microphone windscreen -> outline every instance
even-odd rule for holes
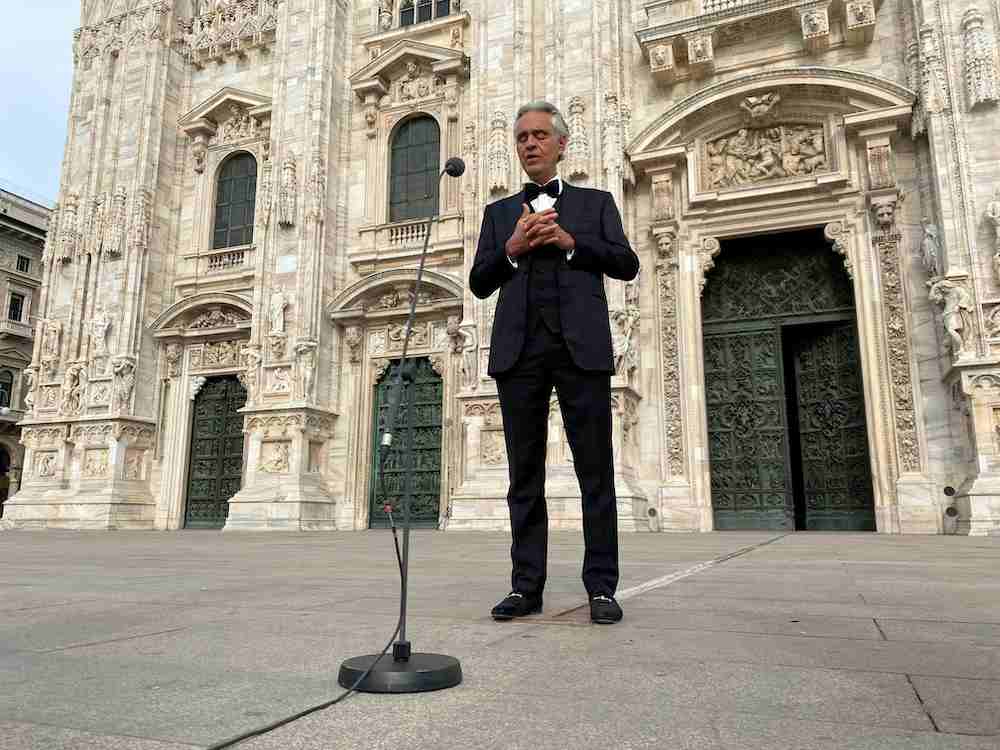
[[[465,172],[465,163],[460,157],[450,157],[445,164],[444,170],[450,177],[459,177]]]

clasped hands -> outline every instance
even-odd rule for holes
[[[506,243],[506,252],[509,257],[514,259],[543,245],[552,244],[567,252],[575,250],[575,239],[556,223],[559,214],[552,208],[536,213],[531,213],[528,205],[523,203],[523,211],[517,222],[514,232]]]

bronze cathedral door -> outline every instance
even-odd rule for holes
[[[703,302],[704,356],[712,501],[716,529],[875,530],[874,505],[852,287],[838,256],[829,250],[819,230],[726,241],[715,269],[708,276]]]
[[[209,378],[196,396],[193,409],[185,516],[185,528],[219,529],[224,526],[228,513],[228,500],[240,490],[242,481],[244,440],[243,427],[243,415],[237,412],[246,404],[246,392],[235,376]]]

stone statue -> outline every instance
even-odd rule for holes
[[[114,382],[114,410],[120,413],[129,411],[131,399],[135,384],[135,365],[129,358],[117,359],[113,364]]]
[[[289,471],[289,446],[285,443],[279,443],[274,445],[270,457],[259,464],[258,469],[263,472],[270,473],[283,473]]]
[[[475,325],[470,325],[462,328],[461,332],[464,338],[460,368],[462,379],[463,387],[471,389],[476,387],[478,375],[478,351],[476,331]]]
[[[378,5],[378,19],[380,29],[385,30],[391,29],[393,20],[393,8],[394,4],[393,0],[379,0]]]
[[[40,454],[37,465],[37,475],[41,477],[50,477],[54,475],[55,471],[55,456],[51,453],[45,453],[41,455]]]
[[[938,238],[938,228],[927,217],[923,217],[922,222],[924,235],[921,244],[921,259],[924,266],[930,276],[933,277],[940,275],[940,246]]]
[[[948,279],[942,278],[935,281],[929,281],[928,285],[930,289],[929,297],[932,302],[942,305],[942,314],[943,324],[950,341],[950,346],[953,356],[960,357],[965,353],[966,345],[964,340],[966,333],[970,331],[972,324],[972,319],[971,315],[974,308],[971,296],[964,286]]]
[[[279,226],[286,227],[294,226],[297,207],[297,185],[295,156],[290,155],[282,162],[278,206],[278,220]]]
[[[299,374],[299,387],[302,398],[311,403],[314,399],[316,360],[316,341],[304,341],[296,344],[295,352],[298,357]]]
[[[35,382],[37,375],[37,370],[33,367],[27,367],[22,372],[22,378],[23,400],[28,411],[32,411],[34,404],[34,398]]]
[[[994,251],[1000,254],[1000,184],[994,190],[993,198],[987,204],[985,212],[985,219],[988,225],[992,228],[994,236]]]
[[[59,337],[61,330],[61,322],[57,321],[45,321],[43,328],[42,353],[45,358],[58,358],[59,354]]]
[[[81,362],[70,364],[66,371],[61,389],[61,401],[59,409],[60,414],[71,416],[79,414],[82,410],[84,402],[83,398],[86,388],[87,381],[86,368]]]
[[[245,347],[240,351],[243,367],[241,381],[247,393],[247,403],[253,403],[256,399],[259,389],[259,372],[258,368],[263,359],[260,353],[256,347]]]
[[[613,362],[616,375],[622,375],[629,376],[638,366],[636,342],[634,338],[639,316],[638,309],[632,306],[626,306],[625,310],[615,310],[612,314],[613,327],[612,333]]]
[[[288,301],[283,290],[279,288],[272,291],[269,304],[269,313],[270,333],[284,333],[285,329],[285,311],[288,306]]]
[[[104,308],[97,310],[90,323],[90,329],[91,337],[94,343],[95,349],[94,355],[98,357],[107,356],[108,352],[107,339],[108,333],[111,326],[111,319]]]

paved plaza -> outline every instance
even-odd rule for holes
[[[524,622],[493,623],[487,611],[507,590],[509,538],[505,534],[415,532],[410,632],[415,648],[459,656],[466,680],[452,691],[408,696],[359,695],[237,746],[243,750],[371,748],[653,748],[713,750],[868,748],[995,750],[1000,746],[1000,538],[751,533],[622,536],[623,624],[608,627],[588,623],[579,576],[583,542],[579,533],[553,533],[544,614]],[[335,676],[344,658],[380,650],[396,622],[397,590],[390,534],[374,532],[313,534],[10,532],[0,534],[0,749],[201,749],[328,700],[340,692]]]

